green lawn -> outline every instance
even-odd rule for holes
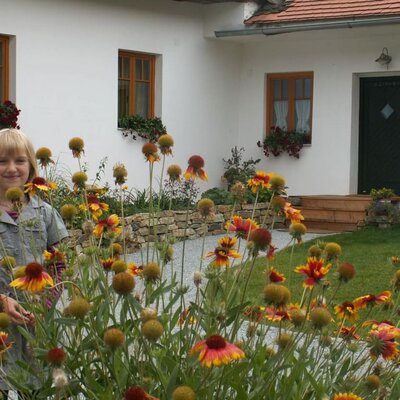
[[[356,269],[356,277],[351,281],[341,285],[340,289],[335,296],[335,304],[348,300],[352,300],[360,295],[371,294],[377,295],[385,290],[391,290],[391,281],[396,270],[390,261],[390,256],[400,256],[400,228],[394,228],[385,230],[376,228],[367,228],[355,232],[325,236],[299,245],[295,245],[291,262],[290,260],[292,251],[291,247],[278,252],[274,260],[268,263],[286,275],[287,279],[285,283],[290,289],[292,293],[292,302],[299,302],[303,292],[302,283],[304,279],[303,275],[293,272],[294,267],[307,263],[308,251],[309,247],[319,241],[338,243],[342,248],[342,253],[339,259],[339,263],[344,262],[352,263]],[[262,257],[257,260],[256,268],[251,279],[248,292],[249,300],[255,304],[262,304],[262,295],[263,287],[268,281],[263,272],[268,268],[266,258]],[[330,272],[327,278],[331,283],[331,287],[326,292],[326,298],[330,300],[339,282],[335,274],[336,266],[336,261],[334,261]],[[316,294],[321,293],[321,287],[315,289]]]

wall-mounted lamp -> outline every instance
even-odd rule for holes
[[[392,57],[388,54],[388,50],[385,46],[382,50],[382,52],[379,57],[374,61],[378,62],[380,65],[385,66],[385,64],[388,70],[388,66],[392,59]]]

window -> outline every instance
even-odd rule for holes
[[[9,42],[8,37],[2,36],[0,34],[0,102],[3,102],[8,99],[8,67],[9,69],[8,62],[8,50]]]
[[[300,132],[304,134],[304,144],[311,144],[312,120],[313,86],[313,72],[302,72],[300,73],[293,73],[271,74],[267,74],[267,135],[273,126],[278,127],[284,130]]]
[[[154,116],[154,92],[155,70],[155,56],[146,54],[125,52],[120,51],[118,59],[118,118],[130,115],[139,115],[148,118]]]

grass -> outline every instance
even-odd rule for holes
[[[386,230],[371,227],[354,232],[324,236],[280,251],[276,255],[274,260],[269,262],[269,266],[273,266],[287,277],[285,283],[292,292],[292,302],[299,303],[303,292],[302,284],[304,276],[293,271],[296,266],[306,264],[307,260],[309,247],[319,241],[338,243],[342,249],[342,253],[337,261],[333,261],[332,266],[327,278],[331,282],[331,286],[325,291],[325,298],[331,299],[334,294],[333,304],[338,304],[348,300],[352,300],[359,296],[370,294],[376,295],[385,290],[392,290],[392,279],[396,269],[390,262],[390,256],[400,256],[400,228],[394,228]],[[263,287],[269,281],[263,272],[268,268],[266,257],[261,257],[257,261],[249,286],[248,292],[249,300],[254,304],[262,304]],[[348,283],[343,283],[335,295],[338,284],[338,279],[335,273],[337,263],[347,262],[352,263],[356,269],[356,277]],[[317,295],[322,293],[321,285],[317,285],[316,289],[313,294]]]

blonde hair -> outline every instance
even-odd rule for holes
[[[18,153],[25,152],[29,162],[30,166],[30,171],[28,181],[30,181],[38,175],[38,168],[37,164],[35,151],[31,142],[23,132],[19,130],[10,128],[0,130],[0,154],[10,154],[14,155]]]

